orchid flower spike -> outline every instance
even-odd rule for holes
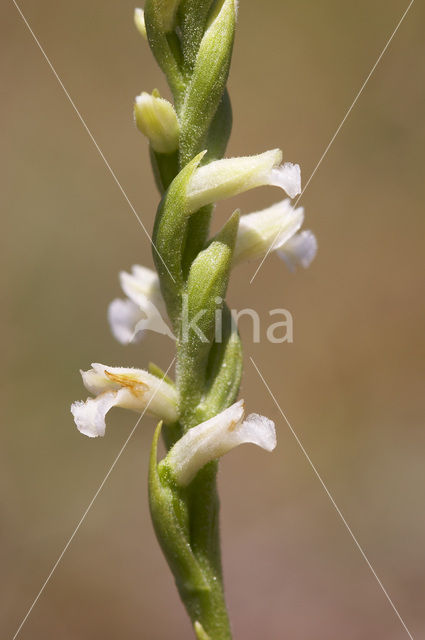
[[[296,234],[291,238],[280,248],[278,248],[278,254],[286,263],[290,271],[294,271],[299,264],[304,268],[308,268],[315,257],[318,248],[316,236],[309,229]]]
[[[174,423],[178,418],[177,403],[177,392],[171,384],[141,369],[114,367],[107,367],[101,364],[94,363],[89,371],[81,371],[84,387],[96,397],[72,403],[71,410],[77,427],[80,432],[90,437],[104,436],[105,430],[105,417],[107,412],[115,406],[133,410],[141,413],[145,411],[168,423]]]
[[[160,465],[168,468],[172,476],[180,486],[187,486],[193,479],[199,470],[209,462],[222,456],[240,444],[247,443],[255,444],[268,451],[272,451],[276,445],[276,436],[274,423],[266,417],[251,413],[245,420],[244,400],[240,400],[214,417],[188,430],[184,436],[174,445]]]
[[[110,303],[108,311],[108,319],[114,337],[123,344],[128,344],[133,341],[139,341],[146,330],[151,330],[169,337],[174,340],[174,335],[163,319],[166,315],[165,305],[162,297],[157,273],[143,266],[133,265],[131,274],[123,271],[119,275],[122,288],[128,299],[115,299]]]
[[[292,198],[301,192],[301,184],[300,167],[291,163],[282,164],[282,153],[278,148],[258,155],[217,160],[197,169],[189,182],[187,194],[188,209],[193,213],[205,205],[234,196],[259,186],[272,185],[280,187]]]

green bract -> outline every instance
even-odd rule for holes
[[[186,90],[185,97],[180,113],[182,131],[180,141],[181,163],[185,164],[189,159],[204,148],[210,126],[219,106],[224,92],[229,70],[234,38],[235,22],[235,0],[219,0],[208,22],[197,53],[192,74]]]

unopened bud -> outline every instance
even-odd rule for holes
[[[140,131],[149,138],[151,144],[154,151],[158,153],[169,154],[177,150],[179,142],[179,126],[176,113],[172,104],[158,95],[152,95],[145,92],[136,97],[134,111],[136,123]]]
[[[147,40],[146,26],[145,23],[144,13],[143,9],[139,8],[136,8],[134,12],[134,22],[136,27],[145,40]]]

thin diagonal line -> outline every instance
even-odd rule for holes
[[[335,501],[310,457],[282,409],[279,403],[270,388],[252,357],[250,357],[251,362],[256,370],[258,374],[279,411],[284,419],[296,441],[310,465],[319,481],[332,504],[366,563],[379,585],[392,608],[408,635],[411,640],[414,639],[384,586],[367,557],[364,551]]]
[[[150,235],[132,203],[124,190],[115,173],[106,158],[103,152],[96,141],[92,133],[59,76],[54,67],[20,8],[15,0],[12,1],[29,31],[58,82],[91,140],[105,164],[115,182],[146,235],[149,239],[154,249],[171,278],[175,282],[174,278],[154,243]]]
[[[414,0],[411,0],[387,42],[365,80],[335,132],[323,153],[293,206],[296,207],[323,161],[332,145],[346,121],[375,70],[384,55],[397,32],[414,2]],[[268,256],[272,251],[282,229],[280,229],[277,233],[272,243],[256,270],[250,281],[251,285]]]
[[[141,420],[145,414],[156,395],[159,389],[159,385],[148,402],[146,407],[138,419],[124,443],[102,482],[93,497],[61,553],[56,561],[37,595],[19,626],[12,640],[16,639],[21,630],[32,611],[46,587],[70,545],[85,519],[94,503],[104,486],[109,477],[130,440],[134,434]],[[163,376],[162,381],[165,379],[175,360],[174,357],[167,370]]]

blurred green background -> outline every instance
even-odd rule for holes
[[[266,323],[269,309],[284,306],[294,314],[294,345],[253,344],[249,319],[241,321],[247,363],[242,391],[250,409],[276,419],[279,446],[273,456],[247,446],[226,457],[221,466],[222,527],[226,588],[237,639],[400,639],[407,636],[249,360],[255,360],[415,638],[425,634],[424,461],[424,273],[425,9],[416,2],[304,195],[307,226],[319,237],[319,255],[309,270],[292,274],[272,255],[250,285],[257,264],[246,264],[235,273],[228,296],[232,308],[255,307]],[[135,263],[153,264],[148,241],[12,3],[5,0],[1,7],[2,251],[2,355],[1,534],[2,595],[0,602],[2,637],[11,638],[137,419],[131,412],[112,411],[105,439],[92,441],[78,434],[69,411],[70,402],[86,396],[78,371],[96,360],[113,365],[143,366],[151,359],[166,369],[174,353],[171,341],[153,334],[138,346],[122,347],[110,335],[105,314],[109,301],[120,294],[117,273]],[[407,0],[342,2],[335,0],[241,0],[239,26],[230,81],[235,120],[229,155],[251,154],[281,145],[286,160],[300,162],[305,183],[407,5]],[[192,632],[151,529],[146,492],[147,459],[154,421],[146,419],[133,437],[19,635],[23,639],[89,640],[189,638]],[[22,0],[21,8],[147,228],[151,230],[158,198],[151,174],[145,140],[133,127],[131,102],[137,93],[157,87],[168,95],[158,68],[132,23],[132,1]],[[248,213],[281,197],[275,189],[260,189],[218,207],[215,226],[237,205]]]

